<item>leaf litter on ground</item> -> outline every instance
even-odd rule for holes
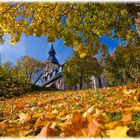
[[[108,88],[110,87],[94,90],[65,91],[50,91],[38,92],[30,94],[23,95],[20,97],[16,97],[11,99],[1,100],[0,101],[1,106],[0,111],[0,136],[5,137],[103,137],[107,138],[109,137],[113,138],[130,137],[139,137],[140,128],[133,128],[135,123],[139,124],[140,118],[140,103],[138,100],[140,93],[140,88],[135,86],[133,88],[132,84],[130,88],[129,84],[128,86],[120,86],[114,87]],[[136,132],[130,132],[131,130]],[[121,131],[121,133],[118,132]]]

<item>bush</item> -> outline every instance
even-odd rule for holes
[[[0,67],[0,97],[3,97],[1,96],[8,98],[14,97],[15,96],[19,96],[31,90],[31,88],[30,84],[29,84],[24,76],[16,72],[16,71],[17,70],[12,67]]]

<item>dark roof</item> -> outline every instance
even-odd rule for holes
[[[52,63],[60,65],[59,64],[59,63],[55,56],[49,56],[47,60],[51,62]]]
[[[62,72],[58,74],[48,81],[42,86],[45,86],[49,84],[63,76]]]
[[[54,48],[53,47],[53,43],[48,53],[49,55],[49,56],[47,60],[51,62],[52,63],[60,65],[59,64],[59,63],[56,57],[55,56],[56,53]]]
[[[55,50],[52,43],[50,50],[48,51],[50,52],[54,52],[55,54]]]

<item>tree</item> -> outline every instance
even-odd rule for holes
[[[17,67],[10,62],[4,62],[6,63],[2,63],[0,69],[0,96],[3,96],[7,98],[10,98],[14,96],[18,96],[31,90],[29,83],[27,83],[25,75],[24,75],[17,70]]]
[[[22,72],[26,77],[28,82],[31,83],[36,84],[40,79],[42,75],[43,77],[42,72],[44,75],[44,72],[45,64],[39,61],[28,56],[25,56],[23,57],[18,60],[17,60],[16,64],[18,69],[19,69],[19,72]]]
[[[98,62],[97,59],[96,59],[91,55],[89,55],[83,58],[79,58],[81,57],[76,53],[74,53],[74,55],[71,59],[67,60],[67,61],[64,66],[64,77],[66,84],[73,86],[78,84],[80,85],[80,89],[84,88],[83,87],[84,82],[85,83],[89,83],[90,81],[90,77],[93,75],[98,77],[100,75],[101,71],[101,67]]]
[[[140,4],[138,3],[129,3],[125,5],[127,6],[126,7],[130,16],[132,16],[134,19],[134,23],[138,32],[140,38]]]
[[[103,73],[107,80],[109,85],[112,86],[118,85],[127,84],[134,81],[135,80],[139,80],[140,78],[140,46],[129,46],[125,47],[121,47],[117,48],[113,55],[107,55],[104,61],[104,66]]]
[[[11,35],[11,40],[10,38],[11,43],[15,43],[19,41],[22,34],[23,33],[27,35],[44,36],[44,35],[48,36],[48,41],[51,42],[55,41],[58,38],[62,38],[64,41],[66,46],[70,46],[74,48],[77,52],[87,54],[92,51],[93,54],[97,54],[98,50],[100,48],[99,44],[98,37],[105,34],[110,35],[112,29],[115,29],[116,37],[119,37],[131,42],[131,40],[136,33],[131,30],[130,25],[135,24],[134,16],[131,16],[129,11],[125,3],[45,3],[39,2],[35,3],[20,2],[16,3],[0,3],[0,18],[1,20],[0,25],[0,29],[1,43],[3,35],[7,33]],[[134,38],[138,40],[138,37]]]

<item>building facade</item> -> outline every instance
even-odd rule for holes
[[[63,70],[64,64],[62,65],[60,65],[56,57],[55,56],[56,53],[54,48],[52,43],[52,45],[48,53],[49,55],[47,61],[46,67],[45,69],[46,73],[44,79],[45,77],[45,81],[43,86],[48,87],[50,87],[63,90],[68,89],[75,89],[75,86],[78,90],[79,88],[79,86],[78,85],[71,87],[65,84],[63,74]],[[103,76],[102,75],[98,77],[98,78],[94,76],[91,76],[90,80],[91,80],[90,86],[86,85],[86,83],[85,83],[83,88],[88,88],[95,89],[103,87],[106,87],[107,85]]]

